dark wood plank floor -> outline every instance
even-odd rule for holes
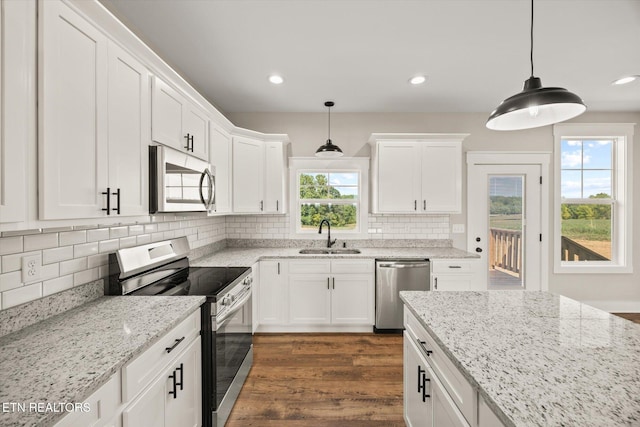
[[[613,313],[619,316],[632,321],[636,323],[640,324],[640,313]]]
[[[346,334],[259,334],[254,337],[254,364],[226,425],[230,427],[267,426],[312,427],[385,427],[404,426],[402,394],[402,335]]]

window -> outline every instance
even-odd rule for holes
[[[562,124],[554,126],[556,145],[556,185],[555,272],[631,272],[631,218],[630,214],[631,200],[631,138],[633,134],[633,125]]]
[[[343,238],[355,237],[360,238],[367,233],[367,188],[368,158],[356,159],[323,160],[319,159],[299,159],[291,158],[291,186],[296,196],[291,198],[291,212],[296,215],[292,222],[292,234],[309,238],[309,234],[318,233],[320,223],[324,218],[330,221],[332,235],[342,234]]]

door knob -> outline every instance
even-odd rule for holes
[[[481,238],[480,237],[476,237],[475,241],[476,239],[476,242],[480,242],[481,240]]]
[[[476,250],[476,252],[481,253],[483,251],[482,248],[478,247],[474,250]]]

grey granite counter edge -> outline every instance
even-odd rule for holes
[[[166,323],[164,328],[158,331],[154,336],[150,337],[144,344],[137,348],[118,362],[113,365],[104,373],[92,380],[90,384],[78,390],[75,394],[73,401],[78,402],[83,402],[103,385],[120,369],[129,362],[149,348],[160,338],[201,307],[200,306],[207,300],[204,296],[196,303],[195,301],[193,306],[183,312],[176,320]],[[67,413],[48,412],[39,421],[38,425],[52,426],[58,421],[68,414]],[[113,297],[103,297],[89,303],[97,303],[104,298],[115,298]]]
[[[482,396],[487,404],[504,425],[508,427],[516,427],[515,423],[508,417],[504,413],[489,394],[479,385],[475,379],[465,368],[443,343],[438,336],[423,320],[420,314],[416,312],[412,306],[400,295],[401,300],[405,303],[404,306],[408,308],[436,342],[446,355],[449,360],[450,360],[469,382]]]

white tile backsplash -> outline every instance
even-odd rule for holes
[[[62,261],[67,260],[74,258],[74,250],[73,246],[64,246],[57,248],[43,250],[43,256],[42,260],[43,264],[49,264]]]
[[[29,251],[43,249],[53,248],[58,246],[58,233],[45,233],[41,234],[30,235],[24,236],[24,250]]]
[[[42,282],[32,284],[23,286],[2,293],[2,309],[4,309],[37,299],[42,297]]]
[[[108,227],[103,229],[88,230],[86,231],[87,235],[87,242],[95,242],[109,239],[109,231]]]
[[[59,243],[61,246],[74,245],[87,242],[87,230],[78,230],[76,231],[63,232],[59,233]]]
[[[49,295],[69,289],[73,287],[73,275],[71,274],[69,275],[63,276],[53,279],[44,281],[42,287],[43,285],[43,296]]]
[[[14,254],[16,253],[23,252],[23,236],[16,236],[14,237],[8,237],[0,238],[0,255]]]
[[[6,291],[20,287],[22,284],[21,279],[21,275],[22,277],[21,271],[15,271],[10,273],[0,274],[0,292]]]
[[[98,242],[88,242],[90,243],[79,244],[74,246],[74,258],[78,258],[93,255],[98,253],[99,246]]]
[[[61,262],[60,265],[60,274],[64,274],[63,275],[77,272],[83,270],[87,269],[87,257],[83,257],[81,258],[77,258],[73,260]]]

